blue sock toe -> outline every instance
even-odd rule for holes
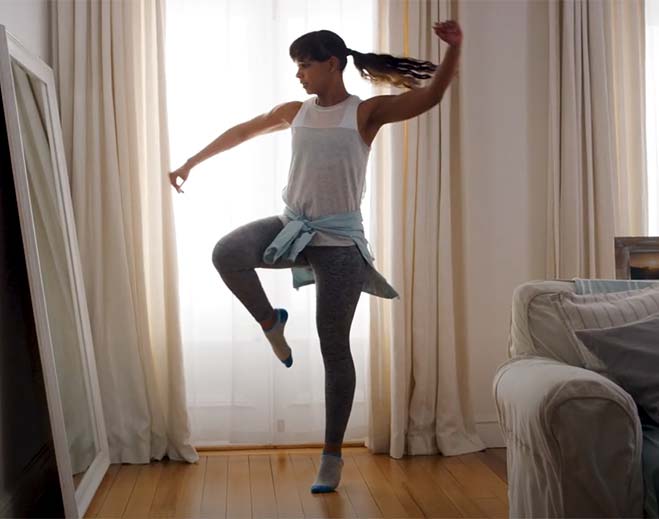
[[[286,360],[282,361],[287,368],[289,368],[292,366],[293,362],[292,353]]]
[[[311,493],[327,493],[335,491],[335,488],[332,487],[327,485],[312,485],[311,488]]]

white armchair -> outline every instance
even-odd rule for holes
[[[572,282],[542,281],[523,284],[514,292],[509,349],[510,359],[500,367],[494,379],[493,390],[500,424],[507,447],[509,502],[510,517],[643,517],[642,433],[636,405],[630,395],[609,379],[593,371],[584,369],[581,355],[572,345],[567,330],[550,299],[551,295],[561,291],[575,291]]]

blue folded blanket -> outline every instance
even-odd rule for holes
[[[629,280],[607,279],[588,279],[574,278],[575,290],[577,294],[589,294],[609,292],[616,292],[639,289],[654,285],[659,286],[659,280]]]

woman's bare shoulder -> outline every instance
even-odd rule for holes
[[[274,108],[273,111],[277,111],[277,113],[281,115],[281,118],[285,120],[290,125],[304,103],[300,101],[291,101],[289,102],[283,103]]]

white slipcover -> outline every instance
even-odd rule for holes
[[[597,373],[583,368],[581,357],[568,338],[568,331],[549,298],[558,291],[575,291],[573,282],[539,281],[524,284],[516,289],[513,299],[509,353],[510,359],[500,367],[494,379],[493,388],[499,421],[507,445],[509,510],[510,517],[643,517],[643,487],[641,463],[642,434],[635,403],[627,393],[612,381]]]

